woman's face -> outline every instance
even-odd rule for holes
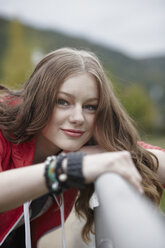
[[[65,151],[74,151],[78,150],[92,137],[94,130],[94,126],[99,97],[98,89],[96,80],[90,75],[86,73],[73,76],[64,81],[64,82],[59,89],[55,106],[51,117],[45,128],[42,131],[42,135],[52,144],[57,148],[61,149]]]

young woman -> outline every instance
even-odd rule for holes
[[[63,48],[50,53],[41,60],[28,80],[20,91],[12,91],[6,90],[7,94],[1,97],[0,120],[0,171],[0,222],[0,241],[3,247],[24,247],[24,229],[23,210],[25,215],[26,233],[29,227],[27,220],[30,211],[32,241],[33,247],[36,247],[37,240],[46,232],[61,225],[60,213],[64,204],[64,219],[68,216],[76,200],[75,208],[78,214],[87,218],[82,234],[84,239],[88,239],[93,223],[93,213],[89,206],[89,201],[94,190],[93,183],[100,174],[107,172],[115,172],[124,177],[137,188],[140,192],[144,191],[146,195],[158,204],[162,193],[162,188],[156,174],[158,165],[157,160],[151,153],[142,148],[143,144],[138,143],[139,137],[129,118],[116,98],[97,57],[91,53],[68,48]],[[27,201],[31,202],[30,206]]]

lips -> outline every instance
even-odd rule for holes
[[[74,138],[78,137],[77,138],[83,135],[84,133],[84,131],[72,129],[61,129],[65,134],[71,137],[76,137]]]

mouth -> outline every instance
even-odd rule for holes
[[[61,129],[65,134],[71,137],[76,137],[74,138],[78,137],[77,138],[82,136],[84,133],[84,131],[72,129]]]

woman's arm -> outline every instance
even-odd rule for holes
[[[158,171],[157,172],[159,176],[160,180],[162,184],[165,184],[165,152],[160,150],[152,149],[147,149],[154,154],[158,159],[159,163]]]
[[[22,168],[14,169],[3,172],[0,173],[0,212],[5,211],[16,207],[22,204],[27,201],[32,200],[48,192],[45,182],[44,174],[45,168],[45,163],[39,164]],[[141,192],[143,192],[141,184],[141,177],[134,165],[129,153],[125,151],[120,152],[109,152],[98,154],[88,155],[84,156],[83,161],[82,168],[83,174],[85,178],[86,183],[90,183],[95,181],[99,175],[108,172],[117,173],[129,181],[133,185]],[[65,169],[67,165],[67,159],[62,162],[64,162]]]
[[[14,169],[5,171],[0,173],[0,212],[15,208],[21,205],[25,202],[36,198],[48,192],[48,190],[45,184],[44,172],[45,168],[45,164],[43,162],[42,164],[38,164],[34,166],[30,166],[21,168]]]

